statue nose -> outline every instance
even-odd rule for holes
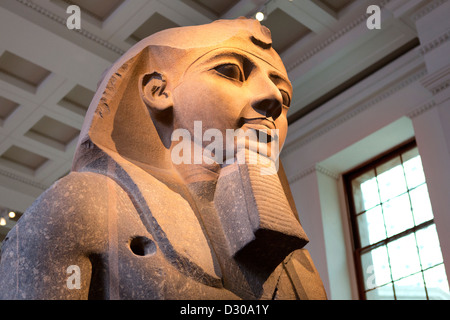
[[[267,118],[271,118],[275,120],[281,115],[282,109],[282,105],[281,98],[277,97],[274,93],[272,96],[266,96],[255,100],[252,104],[253,109]]]
[[[251,105],[254,110],[267,118],[271,118],[275,120],[281,115],[282,111],[283,102],[283,98],[279,89],[273,81],[267,74],[261,73],[256,76],[253,80],[253,90],[258,93],[252,98]]]

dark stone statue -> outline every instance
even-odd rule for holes
[[[271,45],[270,31],[256,20],[242,19],[220,20],[207,25],[169,29],[155,34],[136,44],[106,72],[86,115],[70,174],[56,182],[35,201],[9,233],[3,245],[0,269],[0,299],[326,299],[324,287],[305,247],[308,240],[300,224],[287,181],[277,157],[287,134],[287,117],[292,91],[283,63]]]

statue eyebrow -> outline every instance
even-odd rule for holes
[[[289,81],[274,65],[258,56],[241,48],[227,47],[220,48],[216,48],[209,51],[199,57],[194,61],[189,66],[186,71],[205,57],[215,51],[220,51],[216,54],[206,58],[205,61],[201,61],[202,64],[214,63],[216,59],[218,61],[221,59],[230,58],[237,59],[240,63],[244,64],[245,61],[252,62],[253,59],[249,58],[251,57],[256,58],[266,63],[271,66],[274,70],[269,73],[269,77],[277,84],[284,83],[291,92],[292,90],[292,86]]]
[[[275,84],[279,84],[281,82],[286,85],[289,89],[291,91],[293,90],[292,86],[290,83],[290,81],[280,74],[272,72],[269,75],[269,76]],[[288,94],[291,95],[291,93]]]
[[[229,58],[240,59],[242,63],[243,55],[232,51],[218,52],[220,53],[210,56],[209,55],[213,52],[219,50],[216,48],[204,53],[191,62],[184,72],[182,78],[194,65],[198,64],[202,65],[215,63],[215,60],[219,61],[220,59]],[[206,59],[204,58],[207,57]]]
[[[201,61],[202,64],[214,63],[217,59],[219,61],[220,59],[229,58],[238,59],[236,60],[242,63],[246,57],[243,55],[239,53],[230,51],[224,51],[226,52],[221,52],[216,55],[207,58],[205,61]],[[198,58],[192,65],[196,63],[211,52],[211,51]]]

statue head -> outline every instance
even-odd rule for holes
[[[282,148],[287,132],[287,112],[293,92],[282,61],[271,45],[270,31],[256,20],[240,18],[235,20],[221,20],[205,25],[168,29],[157,33],[139,42],[124,55],[106,72],[87,113],[73,167],[77,170],[84,162],[79,160],[88,148],[93,145],[107,152],[115,152],[130,160],[151,166],[164,167],[170,165],[170,150],[173,145],[172,135],[175,130],[182,129],[194,136],[194,123],[201,124],[202,134],[209,129],[214,129],[225,137],[227,130],[248,129],[269,131],[277,128],[278,147]],[[271,143],[270,133],[269,138],[267,143]]]

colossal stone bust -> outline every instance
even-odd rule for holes
[[[218,20],[208,25],[169,29],[155,34],[136,44],[106,72],[87,113],[70,174],[56,182],[33,203],[10,232],[4,242],[0,268],[0,298],[7,299],[327,299],[322,283],[307,251],[303,248],[308,240],[297,218],[297,213],[282,169],[275,158],[283,144],[287,133],[287,114],[292,89],[282,62],[271,46],[270,31],[254,19]],[[236,139],[225,139],[229,130],[256,131],[256,140],[247,140],[243,148],[236,148]],[[272,150],[270,154],[262,152],[263,148]],[[236,161],[240,153],[245,161]]]

